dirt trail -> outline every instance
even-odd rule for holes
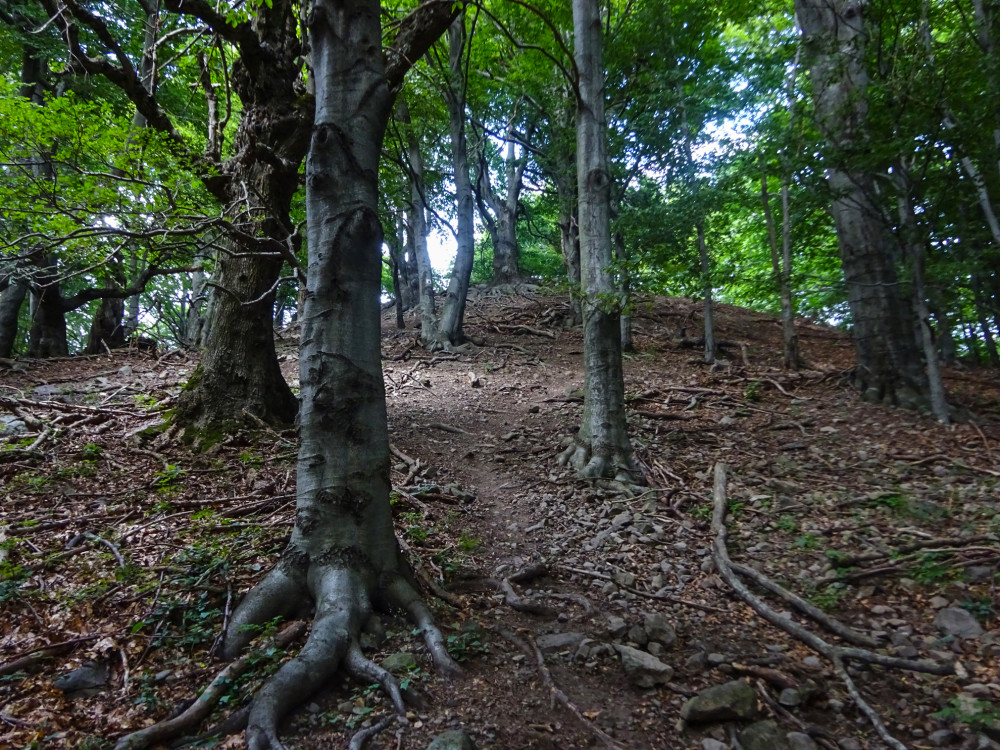
[[[649,472],[648,492],[625,494],[611,485],[579,481],[554,461],[581,415],[580,331],[560,326],[567,311],[562,298],[531,293],[514,297],[477,296],[470,302],[468,331],[481,345],[462,355],[431,354],[415,346],[413,330],[397,331],[386,313],[383,341],[398,530],[416,569],[449,592],[453,605],[435,599],[435,610],[468,677],[451,685],[434,675],[406,623],[385,617],[369,646],[427,700],[403,733],[383,732],[373,748],[423,748],[442,729],[463,726],[483,749],[602,747],[602,733],[624,748],[700,748],[705,737],[729,743],[729,727],[715,724],[679,728],[680,708],[690,694],[744,676],[758,692],[761,719],[773,715],[784,733],[804,728],[829,747],[884,747],[828,663],[739,603],[710,562],[711,466],[720,459],[729,465],[730,554],[811,600],[830,614],[879,639],[883,653],[961,663],[960,675],[946,678],[852,665],[854,680],[894,735],[909,746],[976,747],[967,722],[986,718],[1000,697],[1000,624],[997,619],[1000,444],[1000,379],[994,371],[949,371],[948,384],[957,401],[982,416],[980,423],[946,428],[915,414],[859,403],[841,376],[852,360],[850,344],[840,332],[804,324],[800,331],[807,372],[780,371],[780,326],[770,317],[721,305],[718,318],[728,363],[709,369],[685,339],[701,322],[692,302],[659,298],[639,306],[635,351],[625,363],[635,453]],[[266,433],[197,453],[171,433],[141,432],[158,422],[196,363],[179,353],[160,359],[117,353],[114,357],[22,364],[3,373],[2,392],[29,424],[4,442],[11,453],[0,464],[6,532],[0,665],[39,647],[87,637],[0,680],[1,746],[90,747],[166,715],[196,694],[220,668],[208,656],[232,599],[276,559],[293,514],[295,434]],[[342,747],[357,728],[381,715],[385,705],[379,693],[345,683],[332,686],[291,719],[285,733],[291,748]],[[674,669],[666,685],[635,687],[623,671],[619,647],[638,647]],[[53,680],[91,661],[107,671],[91,695],[53,689]],[[952,608],[974,613],[984,632],[970,638],[949,636],[935,620]],[[664,615],[677,639],[651,638],[649,616]],[[297,378],[293,334],[281,340],[288,380]],[[783,678],[797,685],[797,701],[775,709]],[[930,716],[953,703],[965,709],[964,724]],[[564,692],[580,715],[552,702],[552,685]],[[234,690],[226,705],[239,705],[256,678]],[[550,683],[537,662],[531,644],[539,645]],[[496,587],[510,575],[512,598]],[[545,574],[516,578],[541,563]]]

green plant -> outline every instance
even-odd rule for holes
[[[746,401],[751,402],[756,402],[761,399],[763,392],[763,382],[756,380],[749,382],[744,389],[743,396]]]
[[[911,574],[914,580],[925,585],[937,583],[958,577],[960,571],[943,559],[939,553],[930,552],[921,555],[918,561],[911,570]]]
[[[485,642],[484,633],[477,627],[466,627],[461,632],[447,637],[446,642],[448,650],[456,661],[463,662],[475,656],[489,654],[489,649]]]
[[[955,722],[967,725],[972,732],[980,732],[986,729],[995,729],[1000,727],[1000,708],[991,702],[972,698],[972,696],[962,695],[952,699],[949,706],[931,715],[932,717],[951,722]]]
[[[408,512],[400,515],[400,519],[405,525],[404,533],[413,542],[417,544],[421,544],[426,541],[433,531],[433,527],[429,528],[422,525],[424,519],[423,515],[417,512]]]
[[[791,533],[797,530],[798,524],[796,517],[792,515],[785,514],[779,518],[776,525],[778,529],[787,533]]]
[[[835,609],[839,604],[847,590],[838,584],[831,584],[820,590],[815,591],[808,597],[814,604],[822,609],[827,610]]]
[[[245,466],[249,468],[258,468],[262,466],[264,462],[261,456],[251,451],[247,450],[241,453],[238,460]]]
[[[978,620],[984,622],[992,618],[996,615],[993,599],[987,596],[982,596],[974,599],[964,600],[959,602],[959,606],[966,610]]]
[[[908,508],[909,503],[904,495],[897,493],[886,493],[873,498],[870,502],[871,506],[877,508],[884,508],[898,514],[905,512]]]
[[[84,460],[91,461],[95,461],[101,458],[103,450],[101,446],[91,443],[89,443],[83,447],[80,452],[80,457]]]
[[[469,553],[473,552],[480,548],[482,544],[482,539],[477,537],[473,537],[464,532],[463,531],[458,540],[458,547],[462,552]]]
[[[819,545],[819,540],[815,535],[806,533],[796,538],[795,542],[796,546],[806,550],[811,550],[816,549]]]
[[[188,474],[176,465],[169,464],[162,471],[154,474],[154,478],[151,484],[152,488],[159,492],[167,492],[173,490],[176,482]]]
[[[21,584],[29,579],[31,572],[22,566],[5,561],[0,566],[0,602],[10,600],[18,596]]]

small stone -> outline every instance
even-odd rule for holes
[[[779,695],[778,702],[782,705],[788,707],[792,707],[800,705],[802,702],[802,696],[801,691],[795,688],[784,688]]]
[[[688,668],[694,670],[703,671],[707,665],[707,654],[702,651],[698,651],[686,660],[685,665]]]
[[[681,709],[681,718],[690,723],[697,723],[752,719],[756,713],[756,695],[754,689],[747,683],[741,680],[736,680],[720,685],[709,687],[687,701]]]
[[[930,600],[930,604],[932,608],[938,610],[946,608],[949,604],[949,600],[941,596],[935,596]]]
[[[616,571],[612,576],[614,582],[622,586],[633,587],[636,580],[636,576],[630,572],[622,571]]]
[[[715,667],[721,665],[727,661],[727,657],[720,653],[714,652],[707,655],[707,663],[711,666]]]
[[[788,746],[785,736],[778,728],[777,724],[770,720],[756,722],[745,728],[738,736],[740,744],[745,750],[787,750]]]
[[[712,738],[706,738],[701,741],[702,750],[729,750],[729,746],[728,744]]]
[[[644,628],[649,640],[657,642],[668,648],[676,642],[677,638],[676,632],[666,617],[659,613],[646,613],[644,616]]]
[[[617,646],[626,675],[631,683],[642,688],[648,688],[668,682],[673,675],[673,669],[669,666],[650,654],[627,646]]]
[[[808,667],[814,669],[820,668],[823,665],[819,657],[813,656],[808,656],[803,659],[803,664]]]
[[[427,747],[426,750],[476,750],[476,746],[471,737],[461,730],[448,730],[436,736]]]
[[[64,693],[68,698],[89,697],[97,694],[107,684],[109,675],[109,666],[104,662],[88,661],[76,669],[55,679],[53,684],[56,689]]]
[[[554,651],[578,647],[585,638],[585,633],[575,632],[567,633],[554,633],[539,636],[536,640],[537,645],[542,652]]]
[[[628,632],[627,639],[631,642],[639,645],[640,646],[645,646],[648,642],[648,638],[646,630],[637,625],[631,627]]]
[[[941,729],[931,733],[927,739],[931,746],[936,747],[947,747],[960,738],[954,732],[949,729]]]
[[[626,512],[622,512],[614,517],[612,520],[612,528],[621,528],[631,523],[633,519],[632,514]]]
[[[386,670],[394,673],[405,672],[416,667],[416,660],[414,655],[409,652],[397,652],[386,657],[382,660],[381,665]]]
[[[814,740],[807,734],[800,732],[791,732],[786,735],[786,739],[788,744],[789,750],[817,750],[817,746]]]
[[[987,566],[977,565],[966,568],[966,576],[969,583],[975,584],[982,583],[991,579],[994,574],[994,566]]]
[[[984,632],[982,627],[970,612],[960,607],[950,607],[941,610],[935,618],[934,623],[937,628],[947,635],[951,635],[958,638],[969,639],[977,638]]]
[[[627,632],[628,626],[626,622],[623,618],[616,616],[612,616],[608,618],[607,631],[610,636],[614,638],[620,638]]]
[[[841,750],[862,750],[862,744],[856,738],[843,738],[837,743]]]

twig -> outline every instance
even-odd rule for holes
[[[846,669],[841,656],[835,655],[832,660],[835,672],[844,682],[851,696],[859,708],[868,718],[884,742],[896,750],[908,750],[904,744],[893,737],[885,726],[877,712],[864,700]]]
[[[473,434],[453,426],[437,422],[428,423],[427,427],[440,430],[446,432],[455,434],[468,435]]]
[[[90,635],[54,644],[36,647],[7,662],[0,664],[0,677],[20,671],[48,658],[59,655],[79,644],[97,639],[99,635]]]
[[[115,750],[135,750],[159,743],[201,722],[212,710],[234,681],[251,667],[256,656],[254,652],[248,652],[221,671],[187,709],[175,718],[165,720],[123,737],[116,743]],[[275,637],[275,645],[280,648],[286,648],[305,633],[306,623],[297,620]]]

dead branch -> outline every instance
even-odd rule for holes
[[[529,327],[524,325],[517,325],[495,324],[494,329],[499,333],[503,333],[504,331],[515,334],[522,333],[526,333],[551,339],[555,339],[555,335],[553,332]]]
[[[473,434],[459,428],[449,425],[437,422],[427,424],[428,428],[436,429],[453,434],[468,435]]]
[[[256,656],[255,652],[251,651],[230,664],[221,671],[187,709],[175,718],[165,720],[120,738],[115,746],[115,750],[135,750],[159,743],[195,726],[207,716],[236,679],[251,667]],[[291,624],[275,637],[274,642],[277,647],[286,648],[306,632],[306,624],[300,620]]]
[[[954,674],[954,665],[901,659],[857,648],[834,646],[773,609],[751,592],[739,579],[733,570],[726,544],[726,466],[720,462],[715,465],[714,502],[712,528],[715,537],[712,548],[712,557],[720,573],[736,594],[762,618],[780,628],[832,662],[837,673],[844,680],[852,696],[884,740],[898,750],[906,750],[904,745],[890,736],[877,714],[863,699],[844,667],[844,659],[851,659],[884,666],[939,675]]]
[[[65,641],[60,643],[43,646],[24,652],[19,656],[0,665],[0,676],[12,674],[26,669],[46,659],[63,654],[81,643],[97,639],[98,635],[90,635]]]

